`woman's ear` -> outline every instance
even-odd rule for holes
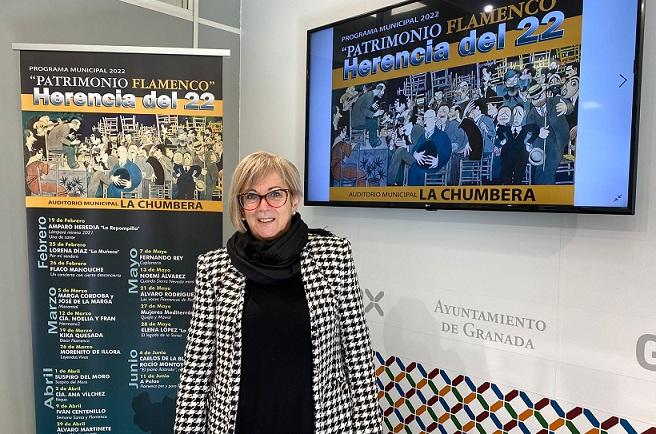
[[[295,214],[297,211],[300,204],[300,197],[294,196],[292,199],[291,203],[292,207],[292,214]]]

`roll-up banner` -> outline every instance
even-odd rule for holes
[[[172,433],[176,392],[190,314],[197,255],[220,246],[222,238],[223,186],[223,143],[222,58],[230,51],[132,47],[13,45],[20,52],[22,124],[33,343],[37,433]]]

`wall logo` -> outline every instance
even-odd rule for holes
[[[546,331],[547,325],[545,320],[483,309],[453,304],[449,304],[438,299],[434,312],[445,316],[448,321],[442,321],[441,332],[467,336],[476,340],[493,342],[526,349],[535,350],[533,340],[538,334]]]
[[[373,309],[375,309],[380,316],[384,316],[384,313],[379,303],[384,296],[384,291],[378,292],[374,297],[369,289],[365,287],[364,292],[369,301],[365,308],[365,313],[367,313]]]
[[[646,370],[656,371],[656,335],[650,334],[644,334],[638,339],[636,347],[636,357],[639,365]]]

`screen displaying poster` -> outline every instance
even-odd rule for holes
[[[632,165],[636,105],[634,79],[638,41],[638,2],[571,0],[485,2],[481,0],[458,2],[436,1],[403,3],[308,31],[307,204],[367,205],[501,208],[509,206],[538,209],[631,212],[634,171]],[[614,28],[623,29],[611,38],[605,38],[602,33]],[[600,53],[613,53],[611,62]]]
[[[222,245],[223,147],[222,58],[226,50],[174,50],[141,52],[135,47],[86,47],[78,52],[75,47],[21,50],[21,100],[32,321],[37,433],[172,433],[176,391],[190,316],[197,256]]]

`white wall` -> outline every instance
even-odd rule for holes
[[[383,318],[371,309],[368,318],[377,351],[469,376],[627,418],[639,424],[656,425],[656,372],[642,369],[636,361],[636,342],[642,334],[656,334],[656,218],[655,170],[656,156],[651,147],[656,129],[655,91],[656,45],[651,30],[656,23],[656,9],[647,8],[644,57],[642,109],[638,169],[637,207],[636,216],[603,216],[526,213],[510,213],[307,207],[301,212],[311,226],[325,227],[352,240],[362,285],[375,295],[380,291],[386,292],[381,302]],[[260,148],[280,153],[302,168],[304,160],[305,60],[306,30],[396,2],[367,0],[357,2],[342,0],[314,2],[279,0],[274,2],[246,1],[242,5],[241,157]],[[547,330],[540,332],[477,323],[482,327],[501,330],[533,339],[534,351],[440,332],[443,322],[463,323],[467,322],[434,311],[438,302],[546,320]]]

